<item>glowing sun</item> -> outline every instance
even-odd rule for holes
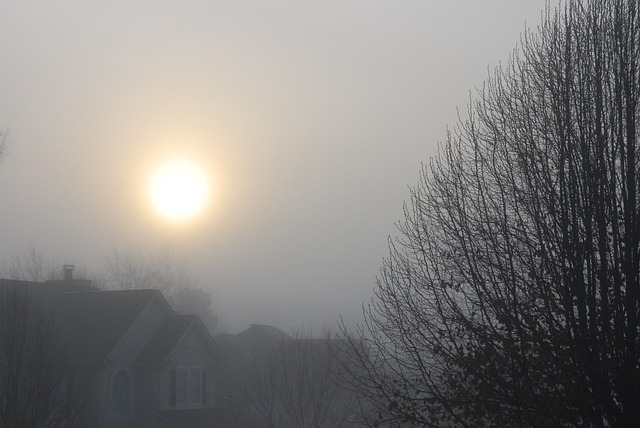
[[[160,165],[152,174],[149,187],[149,193],[152,204],[157,211],[164,216],[171,219],[181,221],[190,219],[200,212],[204,207],[209,195],[208,179],[204,172],[195,164],[185,160],[173,160]]]

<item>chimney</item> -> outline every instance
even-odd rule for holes
[[[65,281],[68,281],[73,280],[73,274],[75,269],[75,265],[70,264],[67,264],[63,265],[63,277]]]
[[[76,279],[74,276],[76,266],[72,264],[64,264],[62,270],[63,275],[61,279],[44,281],[47,283],[56,286],[61,286],[56,290],[63,291],[96,291],[97,289],[92,286],[92,281],[85,279]]]

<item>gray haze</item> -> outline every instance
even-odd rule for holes
[[[84,1],[52,2],[2,2],[0,17],[0,126],[9,130],[9,149],[0,166],[0,262],[33,245],[55,260],[97,270],[114,247],[138,250],[169,248],[185,257],[199,283],[212,291],[223,327],[235,333],[253,322],[271,324],[286,330],[334,325],[340,313],[350,322],[357,320],[361,303],[369,300],[377,272],[410,186],[417,180],[420,164],[434,154],[473,88],[482,84],[490,68],[507,59],[526,24],[536,27],[545,4],[544,0],[374,1]],[[212,176],[215,191],[206,213],[191,223],[179,225],[166,222],[150,209],[145,186],[150,171],[159,160],[176,155],[194,156]]]

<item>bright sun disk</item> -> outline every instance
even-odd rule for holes
[[[190,219],[200,212],[204,207],[209,193],[207,177],[199,167],[189,161],[177,160],[164,163],[155,170],[151,178],[149,191],[152,204],[158,212],[168,218],[181,221]]]

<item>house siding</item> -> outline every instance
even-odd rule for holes
[[[158,407],[159,395],[161,388],[158,378],[159,369],[154,367],[136,367],[136,374],[137,383],[136,394],[136,427],[154,426],[153,424],[156,419],[155,415],[155,411]]]
[[[135,320],[122,338],[114,348],[109,357],[110,360],[115,362],[122,361],[131,361],[135,360],[142,350],[160,328],[165,320],[170,314],[157,297],[154,297]]]
[[[186,332],[177,345],[172,351],[169,356],[167,364],[163,366],[159,373],[158,379],[160,380],[162,393],[159,396],[159,408],[166,410],[175,408],[171,402],[171,376],[173,372],[179,364],[194,364],[201,365],[202,369],[206,370],[206,401],[203,406],[209,408],[215,407],[219,392],[217,388],[219,383],[217,377],[216,369],[217,365],[212,359],[210,353],[203,347],[203,338],[192,328]]]

